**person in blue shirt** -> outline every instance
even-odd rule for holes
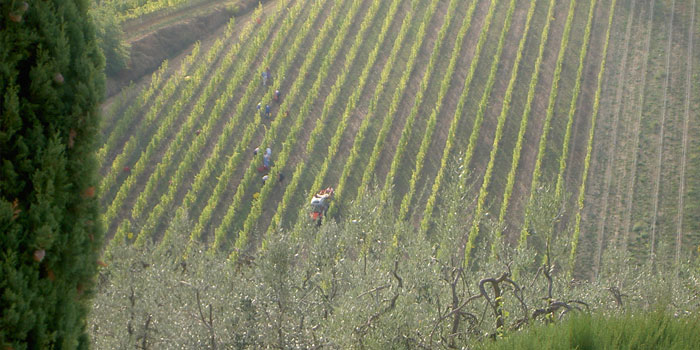
[[[271,150],[272,149],[268,148],[267,147],[266,152],[263,158],[263,165],[264,167],[269,169],[270,168]]]

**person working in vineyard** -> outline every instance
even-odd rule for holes
[[[320,226],[324,215],[325,215],[330,205],[330,201],[332,196],[333,196],[334,190],[332,187],[328,187],[328,188],[321,190],[314,194],[310,203],[311,207],[311,211],[310,215],[311,219],[315,221],[317,226]]]
[[[265,153],[263,157],[263,165],[257,168],[258,172],[262,172],[261,173],[269,171],[271,162],[271,149],[267,148]],[[256,153],[257,155],[257,150]]]
[[[271,150],[272,149],[268,148],[267,147],[265,155],[263,157],[263,166],[268,169],[270,168]]]

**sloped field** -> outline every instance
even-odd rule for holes
[[[608,55],[612,71],[605,81],[599,123],[595,129],[590,181],[587,189],[582,230],[585,230],[586,255],[595,267],[592,277],[596,277],[600,269],[601,257],[609,249],[629,253],[632,262],[656,261],[670,271],[676,262],[689,260],[699,244],[697,213],[698,194],[697,167],[698,137],[698,52],[694,48],[698,38],[697,6],[695,1],[672,1],[632,2],[620,16],[618,34],[610,39],[618,49]]]
[[[673,1],[594,0],[590,1],[462,0],[278,0],[276,11],[256,12],[240,31],[231,27],[206,53],[197,49],[171,74],[159,70],[144,91],[124,95],[105,118],[101,149],[101,194],[109,249],[116,244],[174,240],[207,241],[210,249],[229,252],[232,258],[254,252],[278,231],[309,223],[307,201],[314,192],[331,185],[336,191],[328,216],[343,220],[347,204],[371,193],[380,197],[399,218],[415,224],[415,234],[429,234],[449,169],[465,168],[464,184],[473,187],[473,209],[463,241],[466,261],[482,235],[492,235],[494,253],[500,244],[525,245],[532,230],[526,211],[541,187],[550,187],[565,208],[556,226],[556,239],[570,242],[572,272],[596,278],[602,255],[613,247],[632,254],[639,262],[658,255],[665,264],[688,258],[698,244],[700,195],[698,50],[691,48],[700,31],[695,0]],[[272,149],[272,169],[260,172],[265,148]],[[496,222],[496,229],[484,229],[486,220]],[[271,108],[271,119],[263,115],[266,104]],[[262,73],[268,70],[273,78],[264,81]]]

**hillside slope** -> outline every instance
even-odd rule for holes
[[[609,0],[561,2],[546,0],[439,1],[435,0],[279,0],[229,26],[211,46],[197,46],[178,68],[157,71],[149,84],[112,102],[103,125],[101,198],[110,245],[175,239],[208,242],[210,249],[229,251],[235,259],[241,252],[254,253],[276,230],[309,223],[306,204],[311,194],[330,185],[336,189],[329,217],[347,220],[346,206],[362,199],[368,189],[392,205],[395,213],[429,238],[435,212],[439,210],[444,182],[458,169],[464,170],[463,183],[472,189],[466,203],[472,210],[462,244],[469,248],[489,240],[496,252],[499,244],[540,244],[549,236],[568,244],[571,271],[580,277],[597,278],[603,253],[628,251],[638,263],[659,256],[658,262],[668,264],[697,255],[700,193],[698,165],[698,51],[691,48],[700,31],[695,0],[661,1]],[[526,210],[549,191],[562,208],[560,217],[544,226]],[[272,168],[262,170],[264,152],[252,153],[255,148],[272,150]],[[265,117],[265,106],[270,105],[270,118]],[[273,79],[263,81],[266,70]]]

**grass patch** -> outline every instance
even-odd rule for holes
[[[603,315],[577,315],[561,323],[555,323],[531,327],[521,332],[508,335],[499,341],[486,343],[478,349],[695,349],[700,343],[700,317],[674,317],[663,311],[656,311],[651,313],[618,315],[610,317]]]

